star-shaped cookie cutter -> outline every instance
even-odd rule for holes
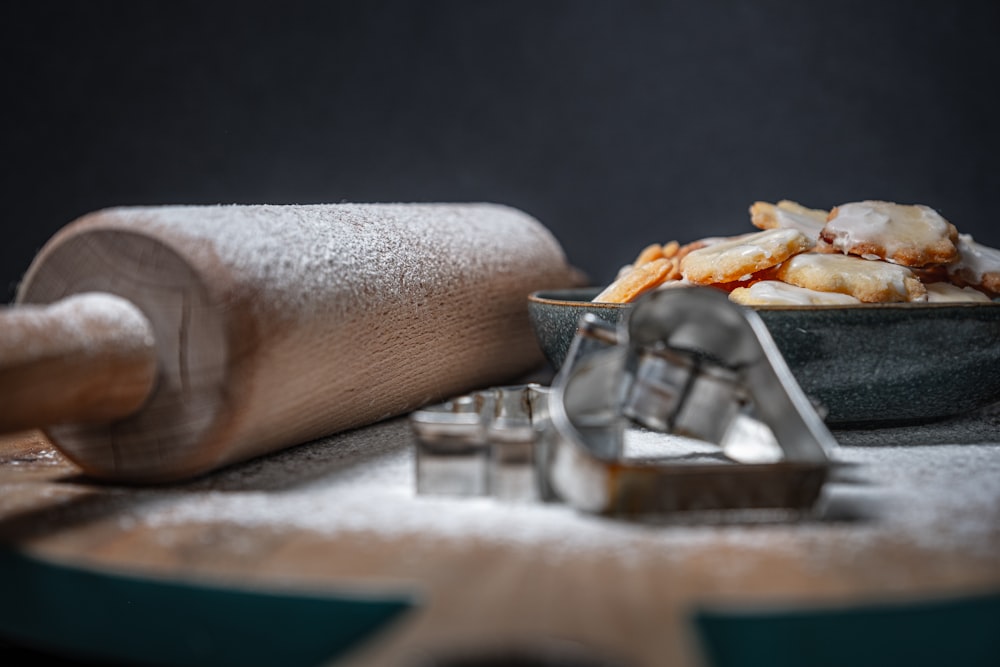
[[[417,492],[423,494],[486,495],[519,500],[557,500],[589,512],[611,515],[645,515],[697,510],[810,509],[818,499],[831,467],[830,456],[837,445],[817,410],[800,388],[761,319],[753,310],[730,302],[725,294],[712,288],[688,287],[655,291],[639,300],[616,328],[589,314],[582,317],[568,356],[549,388],[536,384],[492,388],[413,413],[410,420],[417,438]],[[635,459],[624,456],[627,429],[643,429],[715,444],[722,454],[722,462],[694,463],[669,459]]]

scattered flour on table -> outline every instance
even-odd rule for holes
[[[835,531],[840,549],[862,551],[876,540],[891,538],[931,550],[962,550],[973,555],[995,553],[1000,543],[1000,444],[934,445],[911,447],[842,447],[837,455],[855,481],[829,483],[823,503],[829,514],[799,522],[717,523],[638,523],[583,514],[561,504],[511,504],[488,498],[452,498],[415,495],[413,439],[403,418],[358,431],[335,436],[227,470],[141,505],[137,519],[152,527],[223,521],[250,527],[304,529],[330,535],[359,532],[390,538],[414,534],[439,540],[480,540],[485,542],[545,546],[546,554],[571,554],[589,550],[612,551],[627,559],[653,545],[660,557],[681,558],[709,545],[731,545],[743,550],[805,549]],[[694,452],[698,456],[711,455],[707,450]]]

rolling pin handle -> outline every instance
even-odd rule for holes
[[[108,422],[122,418],[138,410],[150,395],[156,382],[157,358],[153,327],[143,313],[131,302],[111,294],[95,292],[73,295],[49,305],[23,305],[0,309],[0,432],[10,432],[67,423]]]

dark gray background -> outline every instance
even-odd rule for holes
[[[35,252],[58,228],[87,211],[113,205],[187,203],[299,203],[353,201],[497,201],[538,216],[559,238],[571,260],[601,284],[648,242],[750,231],[746,207],[756,199],[792,198],[819,208],[868,197],[929,204],[982,242],[1000,247],[997,107],[993,99],[1000,63],[998,4],[993,2],[470,2],[360,1],[318,3],[4,3],[0,11],[0,48],[3,56],[0,152],[4,161],[0,286],[8,299]]]

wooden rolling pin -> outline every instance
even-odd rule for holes
[[[526,295],[533,290],[571,285],[575,275],[555,238],[536,220],[514,209],[489,204],[344,204],[303,206],[205,206],[108,209],[85,216],[58,232],[37,255],[19,288],[16,304],[0,314],[0,431],[41,426],[58,448],[95,478],[156,483],[186,478],[250,457],[386,418],[473,388],[511,381],[542,362],[527,316]]]

